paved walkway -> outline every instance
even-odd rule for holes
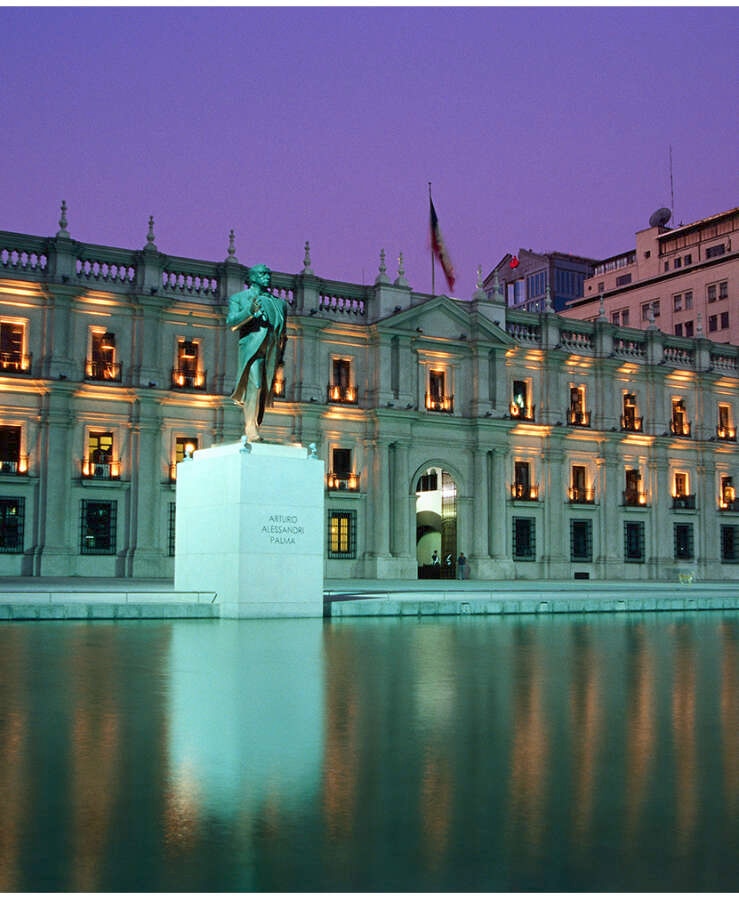
[[[361,616],[401,616],[607,612],[739,609],[739,582],[647,583],[640,582],[550,581],[423,581],[330,579],[324,584],[324,614],[333,619]],[[213,592],[178,592],[170,579],[49,578],[0,577],[0,619],[91,619],[220,618],[218,599]]]

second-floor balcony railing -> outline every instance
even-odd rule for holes
[[[355,491],[359,491],[360,477],[357,473],[339,473],[329,472],[327,475],[327,488],[330,490]]]
[[[568,491],[569,503],[591,504],[595,504],[595,489],[592,487],[570,487]]]
[[[691,435],[691,423],[681,419],[672,419],[670,423],[670,433],[675,436],[690,437]]]
[[[539,484],[528,484],[524,482],[515,482],[511,484],[511,495],[514,500],[535,501],[539,501]]]
[[[521,405],[511,401],[509,409],[510,416],[515,419],[520,419],[528,421],[534,421],[535,417],[535,406],[533,405],[529,406]]]
[[[694,510],[696,507],[696,494],[684,494],[682,495],[674,495],[672,498],[672,509],[681,509]]]
[[[0,354],[0,374],[28,374],[31,370],[32,355],[20,353],[12,351],[2,351]]]
[[[737,438],[736,426],[718,425],[716,431],[716,435],[719,440],[736,442]]]
[[[622,415],[620,418],[620,427],[621,431],[636,432],[642,433],[643,429],[643,417],[639,416],[639,417],[632,415]]]
[[[568,412],[568,424],[578,426],[589,427],[591,422],[591,411],[582,411],[571,409]]]
[[[171,385],[172,389],[184,389],[205,390],[207,381],[207,372],[193,372],[189,370],[173,368],[171,378]]]
[[[454,395],[444,395],[440,396],[435,394],[425,393],[425,409],[428,411],[453,413],[454,409]]]
[[[28,458],[24,456],[7,459],[0,459],[0,474],[6,475],[24,475],[28,473]]]
[[[119,362],[103,362],[96,360],[87,359],[85,362],[85,380],[110,381],[120,383],[122,378],[122,364]]]
[[[357,404],[358,400],[358,389],[357,385],[350,385],[346,386],[335,384],[330,384],[327,388],[327,402],[331,403],[352,404]]]
[[[89,459],[83,459],[81,462],[81,474],[83,479],[89,479],[106,481],[107,480],[119,480],[121,468],[120,461],[102,462],[95,462]]]
[[[628,489],[623,492],[623,505],[631,507],[643,507],[647,505],[647,497],[646,492],[635,489]]]

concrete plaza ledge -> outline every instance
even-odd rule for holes
[[[526,581],[488,582],[474,581],[328,580],[324,584],[323,616],[333,619],[375,616],[420,617],[428,616],[698,611],[707,610],[739,610],[739,582],[646,583],[642,582]],[[215,592],[177,591],[170,579],[132,579],[13,577],[0,579],[0,620],[82,620],[219,619],[222,612]]]
[[[718,583],[698,582],[687,583],[673,582],[646,583],[642,582],[527,581],[483,582],[477,581],[357,582],[347,581],[327,581],[324,591],[324,613],[333,619],[363,616],[411,616],[533,614],[718,610],[739,610],[739,582]]]
[[[76,577],[65,578],[19,577],[15,578],[0,578],[0,620],[70,620],[119,619],[123,620],[184,618],[191,619],[219,619],[220,613],[214,592],[197,592],[175,591],[171,579],[111,579]]]

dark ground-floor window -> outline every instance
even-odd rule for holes
[[[645,558],[645,526],[643,522],[624,522],[624,559],[628,562],[643,562]]]
[[[674,558],[680,560],[692,560],[694,557],[693,532],[693,527],[692,523],[676,523],[674,526]]]
[[[0,497],[0,553],[19,553],[23,552],[24,534],[25,502],[23,497]]]
[[[328,558],[335,559],[356,559],[356,511],[339,511],[333,510],[328,512]]]
[[[80,554],[114,555],[116,551],[116,531],[117,501],[83,500],[81,501],[80,530]]]
[[[176,502],[170,502],[168,512],[168,555],[171,557],[175,556],[175,532],[176,510]]]
[[[592,522],[589,518],[584,520],[571,520],[570,525],[570,539],[571,561],[575,562],[588,562],[592,561]]]
[[[513,536],[513,559],[516,560],[526,561],[535,560],[536,552],[536,536],[535,519],[526,517],[514,517],[512,522]]]
[[[722,562],[739,562],[739,525],[721,525],[721,558]]]

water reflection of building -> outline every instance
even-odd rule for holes
[[[739,506],[736,502],[739,347],[711,342],[698,329],[692,339],[662,333],[652,321],[642,330],[618,326],[599,314],[593,322],[563,318],[545,304],[539,313],[510,309],[496,287],[461,299],[413,292],[401,271],[392,281],[383,260],[371,286],[317,278],[308,253],[299,274],[274,273],[274,288],[290,305],[288,350],[264,429],[266,439],[315,442],[327,464],[326,499],[327,577],[416,578],[437,546],[454,560],[464,551],[474,578],[671,578],[683,567],[713,579],[736,578],[739,559]],[[238,261],[232,241],[223,262],[176,258],[158,251],[152,224],[142,251],[72,241],[64,211],[55,238],[0,232],[0,458],[0,574],[170,576],[173,571],[176,463],[192,448],[239,438],[241,415],[228,397],[236,368],[237,345],[225,327],[225,300],[243,286],[248,269]]]
[[[4,685],[0,726],[0,748],[3,754],[0,778],[0,891],[35,890],[90,892],[143,888],[142,874],[130,869],[127,853],[120,853],[134,821],[158,820],[166,769],[165,708],[152,699],[152,685],[157,679],[157,665],[166,655],[169,628],[151,624],[136,646],[142,657],[126,652],[127,642],[117,627],[99,622],[92,633],[86,624],[65,623],[63,633],[51,626],[35,623],[0,632],[0,681]],[[119,858],[121,869],[111,877],[111,861]]]

